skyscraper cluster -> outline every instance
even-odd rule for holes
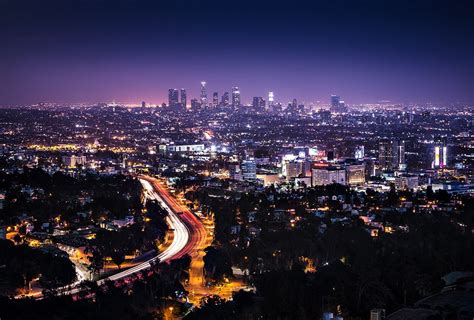
[[[179,90],[175,88],[170,88],[168,91],[168,106],[171,107],[177,107],[186,108],[187,100],[187,98],[186,89],[182,88]],[[179,100],[179,96],[180,94],[180,98]]]
[[[379,164],[383,170],[390,170],[403,169],[405,165],[405,141],[401,140],[394,139],[390,140],[383,140],[379,142]]]

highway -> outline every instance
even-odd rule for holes
[[[174,196],[171,195],[166,188],[162,186],[160,180],[147,176],[140,176],[139,178],[145,191],[147,199],[158,201],[163,208],[167,211],[168,215],[166,219],[169,227],[173,232],[173,240],[170,246],[156,256],[135,266],[98,281],[97,284],[101,285],[108,281],[115,281],[124,279],[136,273],[150,268],[153,264],[161,262],[166,262],[183,257],[187,254],[194,256],[202,248],[202,244],[206,242],[206,231],[204,226],[200,220],[184,205],[177,202]],[[74,294],[80,291],[77,288],[67,291],[67,294]]]
[[[162,186],[160,180],[147,176],[140,176],[139,178],[145,191],[147,199],[158,201],[163,208],[167,211],[168,215],[166,219],[169,227],[173,233],[172,242],[165,250],[154,257],[132,267],[97,281],[97,285],[101,285],[108,281],[115,281],[125,279],[130,276],[141,271],[150,268],[154,263],[166,262],[183,257],[188,254],[195,257],[201,249],[206,241],[207,232],[201,221],[184,205],[177,202],[174,196],[171,195],[166,188]],[[78,273],[78,280],[72,284],[58,289],[58,291],[65,295],[73,295],[80,292],[80,283],[83,279],[83,275]],[[35,292],[24,296],[33,297],[37,299],[42,299],[42,292]]]
[[[200,220],[185,206],[177,202],[173,196],[169,194],[168,190],[162,186],[159,180],[146,176],[140,176],[139,178],[145,190],[147,199],[157,200],[160,204],[168,213],[167,222],[171,230],[173,230],[173,241],[171,245],[158,255],[133,267],[103,279],[98,282],[99,286],[109,279],[113,281],[125,278],[140,271],[150,268],[151,265],[157,262],[167,262],[171,260],[180,258],[187,254],[192,254],[199,249],[201,243],[205,241],[206,236],[206,232],[204,227]]]

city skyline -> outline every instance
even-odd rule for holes
[[[237,0],[0,0],[0,306],[0,319],[166,319],[397,320],[474,319],[474,89],[474,0]]]
[[[294,3],[272,2],[225,4],[215,1],[178,1],[171,3],[141,1],[137,4],[129,1],[80,2],[67,4],[54,0],[39,3],[24,0],[0,2],[2,27],[0,38],[5,49],[0,54],[0,65],[3,75],[0,81],[0,105],[15,105],[36,103],[40,101],[54,102],[107,101],[139,102],[143,100],[158,103],[166,101],[168,88],[187,88],[189,97],[199,97],[199,81],[206,80],[209,87],[208,93],[229,91],[234,85],[240,87],[243,103],[251,103],[253,97],[266,95],[271,90],[279,101],[326,101],[330,93],[344,96],[348,104],[371,103],[388,100],[398,103],[473,103],[474,95],[470,85],[474,79],[474,64],[471,58],[474,52],[472,6],[468,1],[459,1],[454,4],[443,1],[399,1],[395,2],[355,1],[348,4],[337,1],[298,1]]]

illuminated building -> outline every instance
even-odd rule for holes
[[[448,151],[446,146],[442,145],[436,145],[434,148],[434,159],[432,165],[433,168],[443,168],[447,166],[448,162]]]
[[[417,188],[419,184],[419,179],[417,175],[412,175],[404,174],[406,175],[402,175],[395,177],[395,185],[397,189],[402,190],[409,190]]]
[[[345,104],[345,102],[340,99],[340,96],[335,95],[331,95],[330,104],[330,111],[335,113],[346,112],[347,110]]]
[[[331,95],[331,111],[335,112],[339,111],[338,110],[340,99],[340,97],[336,95]]]
[[[241,103],[241,99],[240,92],[238,87],[233,87],[232,90],[232,107],[236,109],[237,108],[239,108]]]
[[[205,144],[171,144],[167,145],[159,145],[159,149],[160,153],[164,154],[171,153],[199,153],[204,152],[205,148]]]
[[[174,89],[170,88],[168,92],[168,106],[173,107],[177,105],[179,101],[178,97],[179,93],[178,94],[178,89]]]
[[[192,110],[196,110],[200,108],[201,105],[197,99],[192,99],[191,102],[191,108]]]
[[[312,169],[312,185],[315,186],[325,185],[334,183],[338,183],[344,185],[346,184],[346,173],[345,169],[340,167],[330,166],[331,167],[315,168]]]
[[[199,84],[201,84],[200,91],[200,101],[202,106],[207,106],[207,96],[206,87],[206,83],[207,82],[203,81]]]
[[[187,104],[187,97],[186,90],[187,89],[181,88],[180,93],[180,101],[183,108],[186,108]]]
[[[287,181],[292,180],[290,179],[295,178],[303,175],[304,173],[304,162],[302,161],[288,161],[284,163],[282,170],[283,173],[284,171],[284,177],[285,175]]]
[[[66,167],[73,168],[77,167],[79,165],[85,165],[87,161],[86,158],[86,156],[82,155],[80,156],[72,155],[70,156],[62,156],[62,162]]]
[[[252,105],[255,110],[263,110],[265,107],[265,100],[261,97],[253,97],[253,101]]]
[[[233,180],[240,181],[243,179],[242,172],[239,164],[230,164],[229,167],[229,178]]]
[[[355,150],[355,159],[359,160],[364,158],[365,156],[365,151],[364,146],[357,146]]]
[[[274,99],[274,94],[273,92],[269,92],[268,95],[268,107],[269,109],[273,109]]]
[[[218,99],[218,92],[214,92],[213,95],[213,106],[217,106],[219,104]]]
[[[379,142],[379,164],[383,170],[394,170],[403,168],[405,165],[405,142],[402,140],[383,140]]]
[[[254,159],[252,158],[248,158],[250,159],[244,160],[242,161],[241,166],[243,180],[250,181],[255,181],[256,179],[256,163]]]
[[[221,102],[223,106],[225,106],[229,105],[229,92],[224,92],[224,94],[222,96]]]
[[[365,165],[363,164],[352,164],[346,166],[346,178],[347,184],[352,185],[360,185],[365,183]]]

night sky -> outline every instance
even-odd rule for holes
[[[207,80],[208,93],[230,91],[232,86],[240,86],[243,102],[250,102],[253,96],[265,96],[273,90],[277,101],[285,102],[293,98],[308,102],[328,102],[330,94],[339,94],[348,104],[376,102],[382,100],[406,103],[474,102],[474,6],[471,1],[402,1],[381,0],[275,1],[244,0],[224,1],[170,0],[166,1],[98,0],[0,0],[0,105],[23,104],[40,102],[92,102],[107,101],[160,103],[167,100],[167,88],[188,88],[188,100],[198,95],[200,80]]]

